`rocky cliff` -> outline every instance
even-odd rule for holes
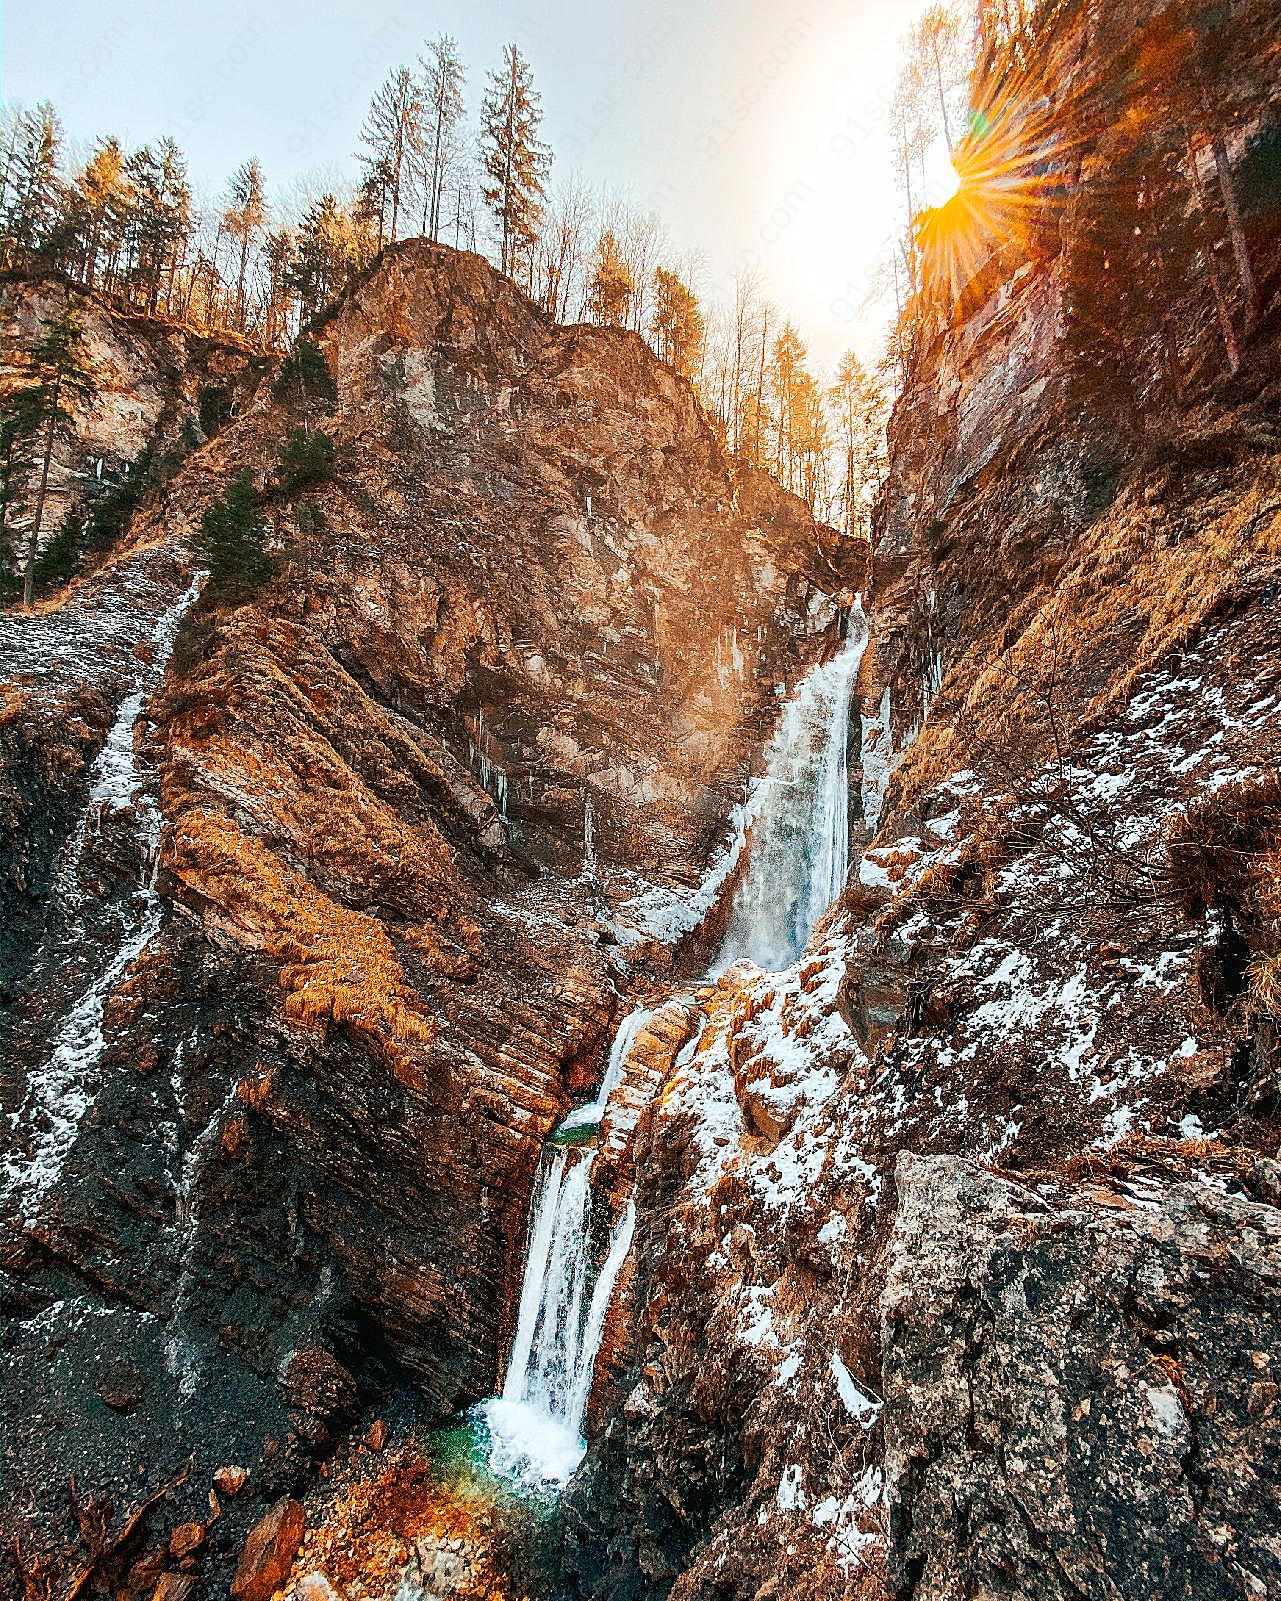
[[[141,512],[124,547],[61,602],[2,624],[11,660],[4,779],[19,905],[9,968],[15,1152],[8,1166],[15,1467],[7,1487],[26,1569],[87,1559],[128,1594],[218,1594],[238,1559],[237,1596],[586,1595],[625,1598],[1265,1597],[1280,1587],[1281,669],[1274,622],[1281,565],[1281,250],[1266,213],[1249,223],[1261,312],[1228,369],[1206,278],[1144,332],[1097,241],[1136,124],[1120,115],[1151,44],[1152,7],[1053,6],[1043,61],[1013,80],[1071,136],[1031,152],[1045,226],[991,243],[926,315],[891,429],[891,471],[878,517],[851,766],[856,867],[799,961],[772,973],[743,962],[706,976],[744,859],[743,785],[801,672],[833,654],[862,569],[792,499],[723,462],[688,389],[627,334],[552,327],[480,261],[418,244],[388,251],[315,334],[337,379],[338,470],[300,525],[272,465],[300,410],[262,387]],[[555,1515],[477,1478],[473,1433],[414,1433],[494,1390],[512,1334],[538,1149],[564,1110],[596,1088],[610,1034],[638,1000],[650,1004],[600,1129],[601,1190],[637,1209],[591,1392],[589,1452]],[[243,605],[197,598],[185,545],[204,506],[242,468],[256,475],[278,529],[278,575]],[[1268,127],[1279,40],[1244,2],[1211,89],[1252,137]]]
[[[878,519],[861,710],[864,856],[852,883],[798,965],[779,975],[736,969],[688,997],[698,1043],[671,1060],[662,1095],[637,1131],[638,1250],[629,1294],[630,1359],[616,1362],[612,1406],[566,1506],[570,1562],[580,1588],[605,1596],[1264,1596],[1281,1582],[1274,1317],[1281,1087],[1277,1008],[1281,673],[1277,644],[1281,240],[1274,211],[1252,224],[1263,313],[1230,372],[1205,274],[1169,307],[1163,336],[1124,326],[1127,373],[1099,358],[1098,325],[1130,315],[1091,230],[1135,130],[1120,114],[1154,20],[1148,7],[1057,7],[1034,72],[1039,136],[1061,118],[1067,181],[1042,208],[1038,233],[993,244],[924,326],[890,430],[891,468]],[[1274,16],[1238,6],[1236,44],[1215,88],[1262,138],[1278,50]]]
[[[435,1419],[494,1390],[514,1311],[532,1171],[548,1127],[599,1075],[613,1021],[709,912],[704,875],[728,872],[740,783],[791,679],[832,648],[859,573],[801,505],[763,478],[730,470],[686,385],[624,332],[554,327],[479,259],[418,243],[388,250],[317,333],[338,392],[325,424],[339,457],[300,534],[273,466],[301,406],[262,385],[137,513],[125,541],[65,597],[5,620],[7,888],[23,914],[11,926],[6,980],[13,1076],[8,1086],[9,1515],[24,1515],[20,1563],[60,1574],[99,1554],[104,1578],[151,1550],[132,1587],[154,1583],[166,1529],[197,1523],[166,1561],[215,1588],[264,1504],[308,1477],[363,1407],[403,1392]],[[244,469],[262,484],[279,544],[276,577],[241,603],[203,598],[186,549],[204,507]],[[86,301],[82,311],[103,364],[124,371],[131,351],[111,310]],[[103,1554],[133,1506],[172,1484],[143,1541]],[[221,1497],[210,1476],[224,1466],[248,1468],[248,1489]],[[76,1541],[72,1499],[106,1524]],[[79,445],[114,427],[114,414],[83,417]]]

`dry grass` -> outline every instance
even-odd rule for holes
[[[430,1044],[438,1030],[407,981],[386,930],[375,919],[337,904],[235,823],[204,810],[191,810],[181,819],[174,842],[175,872],[189,890],[211,905],[210,919],[246,947],[260,950],[278,965],[286,1015],[303,1025],[343,1024],[377,1048],[406,1083],[418,1078],[408,1046]]]
[[[1248,976],[1248,1002],[1250,1010],[1257,1016],[1266,1017],[1281,1023],[1281,952],[1257,959],[1251,966]]]
[[[1130,489],[1101,521],[1086,531],[1052,588],[1034,590],[1011,615],[998,640],[984,635],[949,669],[948,686],[969,686],[961,698],[947,695],[898,769],[896,782],[903,805],[932,790],[952,772],[971,765],[982,751],[1026,772],[1053,753],[1052,704],[1068,738],[1076,724],[1099,717],[1127,701],[1140,677],[1200,636],[1213,618],[1269,577],[1281,574],[1281,459],[1269,457],[1225,478],[1217,494],[1164,518],[1153,511],[1140,485]],[[1171,492],[1158,476],[1147,485],[1158,504]],[[1196,525],[1189,531],[1178,526],[1179,515]]]

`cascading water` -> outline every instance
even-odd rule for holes
[[[607,1202],[592,1191],[597,1134],[633,1047],[651,1013],[640,1010],[625,1020],[614,1040],[598,1096],[563,1120],[542,1155],[532,1198],[527,1254],[515,1335],[502,1394],[477,1408],[488,1435],[489,1466],[495,1473],[527,1487],[557,1488],[568,1481],[585,1454],[584,1421],[610,1301],[633,1237],[636,1210],[631,1200],[611,1223]],[[853,688],[868,639],[860,604],[842,651],[803,680],[766,752],[766,775],[751,798],[750,856],[716,965],[719,972],[743,957],[771,970],[785,967],[801,953],[813,928],[846,883],[849,850],[847,749]],[[584,807],[585,872],[594,869],[590,799]]]
[[[849,868],[849,791],[847,751],[853,690],[867,643],[867,627],[860,602],[853,613],[846,643],[838,655],[809,674],[787,706],[766,753],[766,774],[753,798],[747,870],[735,894],[728,930],[713,968],[717,973],[743,958],[770,972],[786,967],[803,951],[810,933],[844,886]]]
[[[612,1225],[591,1186],[598,1130],[610,1097],[620,1082],[631,1050],[651,1012],[632,1012],[617,1032],[598,1096],[563,1120],[544,1151],[534,1186],[527,1256],[516,1330],[503,1393],[479,1409],[489,1435],[490,1468],[504,1477],[530,1485],[566,1483],[584,1454],[583,1425],[611,1296],[631,1242],[636,1213],[630,1200]]]
[[[199,596],[205,575],[201,573],[157,622],[151,636],[154,649],[149,663],[140,664],[134,685],[121,702],[106,741],[95,762],[89,797],[54,884],[55,936],[49,953],[61,973],[79,975],[80,987],[55,1036],[47,1059],[28,1081],[26,1104],[9,1118],[14,1131],[28,1130],[27,1150],[20,1150],[12,1143],[2,1171],[28,1218],[33,1217],[43,1196],[56,1181],[93,1097],[92,1073],[105,1048],[103,1021],[106,1002],[117,984],[158,932],[163,911],[156,887],[163,819],[149,785],[153,775],[139,767],[134,745],[135,728],[149,697],[164,675],[183,618]],[[139,884],[117,914],[118,933],[104,955],[100,938],[86,926],[79,872],[88,841],[114,813],[132,812],[142,872]]]

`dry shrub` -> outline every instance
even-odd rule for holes
[[[917,881],[916,892],[918,899],[930,905],[941,905],[956,898],[962,868],[958,861],[940,861],[933,864],[922,873]]]
[[[1202,797],[1174,820],[1168,829],[1165,842],[1170,878],[1187,916],[1199,917],[1216,904],[1244,912],[1261,927],[1259,932],[1281,940],[1281,775],[1271,774],[1261,780],[1240,780]]]
[[[1261,781],[1239,781],[1206,797],[1173,822],[1165,839],[1170,877],[1186,914],[1198,917],[1213,909],[1230,918],[1233,930],[1247,952],[1243,982],[1234,984],[1228,998],[1234,998],[1243,988],[1245,1012],[1257,1018],[1281,1019],[1281,775],[1273,773]]]
[[[1248,1005],[1254,1014],[1281,1022],[1281,952],[1255,960],[1249,971]]]

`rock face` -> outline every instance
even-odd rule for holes
[[[765,478],[730,470],[686,385],[625,333],[554,327],[479,259],[418,243],[389,250],[317,334],[336,381],[337,476],[309,490],[309,533],[293,536],[295,500],[273,478],[276,453],[303,416],[265,385],[136,517],[129,541],[58,605],[0,621],[10,669],[3,781],[20,915],[10,936],[11,1144],[6,1198],[13,1331],[11,1508],[76,1474],[127,1507],[137,1487],[196,1467],[145,1526],[191,1521],[221,1464],[246,1464],[248,1487],[224,1505],[198,1557],[203,1583],[225,1574],[266,1500],[297,1486],[365,1403],[400,1388],[435,1418],[492,1391],[515,1308],[530,1184],[542,1139],[555,1119],[596,1086],[614,1020],[706,913],[701,878],[726,844],[730,811],[789,680],[833,649],[859,564],[842,567],[833,535]],[[281,547],[278,576],[243,604],[198,600],[184,546],[210,498],[243,468],[258,477]],[[128,1414],[100,1400],[98,1370],[129,1362],[142,1381]],[[66,1547],[61,1511],[49,1512],[24,1543]]]
[[[205,1531],[180,1560],[221,1586],[266,1507],[305,1489],[341,1434],[385,1413],[397,1439],[493,1390],[513,1321],[533,1167],[553,1122],[596,1087],[611,1031],[638,1000],[655,1007],[600,1130],[609,1200],[638,1207],[591,1397],[592,1448],[565,1501],[565,1587],[616,1599],[1267,1595],[1281,1585],[1276,1493],[1281,745],[1278,237],[1252,223],[1263,313],[1225,376],[1204,283],[1167,307],[1181,391],[1163,389],[1155,335],[1119,408],[1082,336],[1078,291],[1095,269],[1089,209],[1107,199],[1143,7],[1055,7],[1039,85],[1072,118],[1065,202],[1042,237],[1005,241],[926,323],[897,415],[874,556],[856,799],[865,849],[852,880],[793,966],[694,980],[732,883],[729,817],[789,683],[832,651],[860,570],[792,499],[724,462],[689,390],[627,334],[553,327],[479,260],[417,243],[391,248],[315,333],[337,381],[338,473],[297,501],[273,466],[302,411],[265,388],[192,457],[105,567],[59,605],[0,625],[9,660],[3,797],[12,825],[10,1233],[12,1508],[43,1506],[20,1551],[70,1564],[67,1508],[42,1496],[73,1470],[150,1551],[138,1568],[154,1583],[184,1525]],[[442,1525],[430,1468],[400,1446],[354,1450],[383,1593],[408,1582],[526,1591],[465,1495]],[[212,496],[243,469],[261,485],[280,555],[278,576],[239,605],[197,598],[183,545]],[[1279,43],[1245,4],[1208,98],[1262,131]],[[347,1582],[351,1547],[335,1496],[295,1576]],[[249,1478],[212,1512],[217,1473],[234,1461]]]
[[[151,319],[52,279],[10,280],[0,307],[0,401],[24,380],[21,357],[42,337],[43,326],[68,298],[79,315],[95,390],[90,400],[73,402],[71,425],[60,429],[55,442],[41,536],[42,547],[72,505],[92,505],[126,474],[128,468],[146,448],[159,455],[195,441],[213,421],[233,415],[250,400],[266,364],[235,336],[201,334]],[[30,526],[23,511],[7,525],[7,537],[20,536]]]
[[[1123,71],[1152,44],[1146,7],[1056,7],[1030,70],[1073,150],[1067,195],[1035,239],[1006,239],[926,322],[891,429],[890,478],[878,513],[861,709],[863,861],[801,961],[780,975],[738,969],[688,998],[698,1045],[667,1065],[631,1148],[639,1215],[595,1441],[567,1499],[568,1563],[580,1590],[606,1597],[1261,1595],[1279,1583],[1271,1404],[1277,1196],[1268,1175],[1281,1133],[1273,888],[1281,856],[1281,667],[1273,626],[1281,527],[1277,498],[1281,236],[1261,217],[1251,229],[1265,312],[1229,375],[1205,276],[1163,309],[1183,388],[1172,396],[1159,341],[1135,341],[1135,379],[1123,406],[1082,330],[1082,289],[1111,306],[1089,219],[1114,201]],[[1261,8],[1236,6],[1215,92],[1251,137],[1266,135],[1279,38]]]
[[[1277,1574],[1276,1532],[1281,1518],[1281,1424],[1276,1377],[1281,1368],[1281,1213],[1205,1184],[1093,1186],[1071,1195],[1035,1192],[958,1159],[902,1155],[897,1166],[898,1213],[889,1243],[882,1318],[886,1495],[890,1594],[928,1601],[957,1597],[1234,1597],[1267,1594]]]

